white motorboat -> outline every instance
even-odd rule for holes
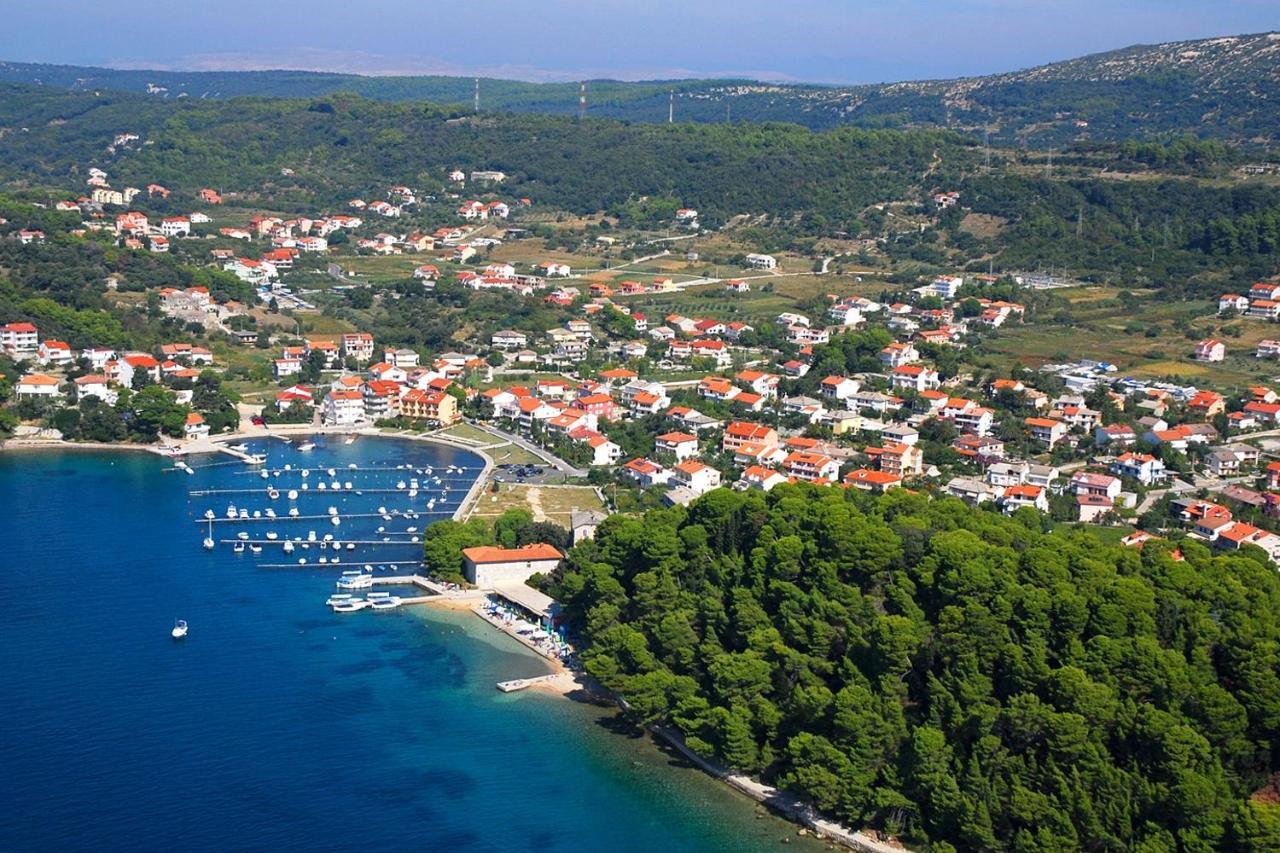
[[[354,612],[362,608],[364,602],[356,600],[332,605],[332,610],[337,613]]]
[[[238,511],[238,517],[241,519],[247,519],[249,516],[249,511],[243,508]]]
[[[278,534],[274,531],[268,531],[266,534],[266,539],[273,541],[277,540]]]
[[[336,472],[334,468],[327,468],[327,472],[330,477],[336,476]]]
[[[292,507],[288,513],[289,517],[299,517],[299,511],[297,507]]]
[[[338,510],[336,506],[331,505],[327,509],[327,515],[334,516],[338,515]]]
[[[262,469],[260,472],[261,479],[269,479],[270,475],[266,469]]]
[[[313,542],[317,541],[317,536],[315,530],[309,530],[307,536],[307,542]]]
[[[339,516],[333,515],[330,520],[332,525],[336,526],[341,524],[341,520]]]
[[[351,551],[356,547],[354,543],[349,542],[345,544],[346,550]]]
[[[202,543],[202,547],[206,550],[213,550],[216,544],[212,536],[212,520],[210,517],[208,525],[208,532]]]
[[[245,544],[241,541],[236,541],[233,546],[233,551],[236,553],[243,553],[245,549]]]
[[[279,498],[280,494],[278,490],[273,487],[268,489],[268,495],[271,500],[275,500]],[[267,511],[270,512],[270,510]]]
[[[371,575],[356,571],[343,572],[343,573],[336,583],[338,588],[343,589],[365,589],[373,586],[373,577]]]
[[[309,451],[315,448],[315,443],[307,441],[299,445],[297,449],[303,452]]]
[[[357,470],[359,466],[355,463],[350,463],[347,467],[351,470]]]
[[[237,514],[236,506],[232,505],[229,505],[226,511],[226,518],[235,518]]]
[[[407,483],[403,480],[397,481],[396,488],[402,490],[406,489]]]
[[[211,509],[207,509],[204,514],[205,519],[211,519],[215,518],[215,512]]]
[[[310,469],[301,469],[301,477],[305,479],[310,476]]]
[[[245,531],[241,531],[237,533],[237,539],[243,541],[247,541],[249,537],[249,533]]]
[[[323,491],[329,488],[325,482],[322,481],[318,483],[317,489]]]
[[[283,553],[289,554],[293,552],[295,547],[292,541],[285,541],[283,547]]]
[[[253,514],[253,518],[258,519],[262,517],[261,511],[259,510],[254,510]]]
[[[273,519],[277,517],[276,512],[271,508],[266,508],[265,513],[266,517]]]
[[[177,619],[171,632],[172,639],[181,639],[188,635],[188,625],[185,620]]]
[[[326,564],[328,562],[328,558],[323,556],[319,558],[318,559],[318,563],[322,564]]]
[[[343,485],[345,490],[353,490],[353,483],[350,481],[346,481]]]
[[[341,484],[338,480],[333,480],[329,486],[330,490],[341,490]]]
[[[379,599],[371,602],[372,609],[377,610],[389,610],[397,608],[401,602],[398,598],[392,597],[391,598]]]
[[[288,491],[287,496],[289,500],[296,500],[299,495],[297,490],[292,489]]]
[[[306,491],[309,490],[309,486],[306,482],[302,483],[300,487],[302,491]]]
[[[253,554],[261,553],[263,549],[261,545],[255,544],[250,544],[249,549]]]
[[[349,435],[344,439],[344,444],[350,445],[356,441],[356,435]]]

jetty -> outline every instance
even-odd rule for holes
[[[505,693],[520,691],[539,684],[550,683],[560,680],[567,675],[572,679],[572,673],[558,672],[540,676],[503,681],[496,684],[498,690]]]

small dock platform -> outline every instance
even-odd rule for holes
[[[499,682],[495,685],[500,692],[508,693],[523,690],[541,683],[553,682],[563,677],[564,673],[550,673],[545,675]]]

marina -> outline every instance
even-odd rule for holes
[[[80,580],[82,593],[53,608],[39,596],[13,596],[0,635],[9,657],[1,757],[10,792],[0,831],[14,849],[47,849],[99,849],[107,840],[125,846],[225,849],[248,837],[263,846],[327,849],[496,849],[524,837],[550,853],[606,846],[619,852],[775,850],[778,839],[796,833],[698,772],[671,767],[669,758],[641,739],[620,738],[596,723],[605,712],[532,689],[508,696],[495,689],[496,682],[541,676],[549,666],[478,619],[462,602],[402,582],[421,573],[420,555],[398,545],[343,553],[338,566],[280,560],[280,547],[236,554],[225,543],[205,552],[202,538],[230,539],[243,527],[258,541],[268,529],[305,535],[306,527],[249,521],[231,529],[202,517],[211,501],[185,497],[189,487],[235,486],[244,462],[205,470],[193,456],[194,475],[162,476],[172,462],[146,452],[0,454],[0,482],[9,500],[0,527],[13,546],[8,579],[16,585],[31,574],[54,576],[83,559],[85,540],[103,543],[102,554]],[[418,441],[322,436],[308,458],[330,465],[398,463],[478,465],[474,456]],[[334,614],[326,599],[382,591],[428,603]],[[409,499],[370,497],[339,509],[368,514],[346,535],[367,540],[379,524],[376,507],[409,508]],[[374,565],[372,589],[336,590],[340,574]],[[273,439],[265,443],[272,467],[302,457],[292,446]],[[352,820],[352,794],[377,802],[377,821]],[[92,720],[92,748],[71,743],[86,719]],[[237,509],[265,509],[266,497],[236,499]],[[185,639],[170,639],[176,616],[190,624]],[[254,768],[253,791],[246,790],[245,768]],[[181,786],[156,785],[177,775]]]

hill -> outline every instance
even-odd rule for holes
[[[737,120],[791,122],[811,128],[928,126],[991,133],[994,140],[1046,147],[1087,140],[1108,142],[1190,132],[1203,136],[1267,144],[1275,141],[1280,115],[1280,32],[1129,47],[1015,72],[960,79],[846,86],[776,84],[744,80],[588,81],[589,112],[592,116],[655,123],[667,120],[669,93],[674,93],[677,119],[709,124]],[[320,97],[342,91],[377,100],[472,104],[473,78],[433,76],[386,77],[292,71],[188,72],[108,69],[63,65],[0,62],[0,81],[82,91],[113,89],[150,94],[157,98]],[[578,84],[482,79],[482,110],[573,116],[578,110]]]
[[[632,721],[675,726],[693,748],[808,797],[822,810],[852,824],[885,829],[926,850],[1274,850],[1280,839],[1278,808],[1248,799],[1273,769],[1280,704],[1277,654],[1280,581],[1264,560],[1245,555],[1215,556],[1200,543],[1150,543],[1142,550],[1104,545],[1089,533],[1045,532],[1038,514],[1026,508],[1011,518],[899,489],[877,498],[837,487],[781,486],[769,492],[716,490],[690,506],[607,519],[593,539],[576,546],[549,585],[585,641],[585,669],[624,698]]]

